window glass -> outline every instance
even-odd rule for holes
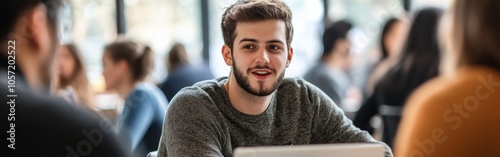
[[[102,69],[102,59],[103,47],[107,44],[113,41],[116,37],[115,0],[87,0],[83,1],[79,0],[69,0],[68,4],[63,12],[62,20],[64,33],[62,36],[63,42],[74,42],[79,47],[87,67],[89,81],[93,84],[103,84],[101,73]],[[97,90],[103,90],[102,88]]]
[[[179,42],[185,45],[189,57],[193,62],[202,61],[201,54],[203,48],[201,26],[201,12],[199,0],[125,0],[125,12],[127,27],[126,36],[130,38],[147,44],[152,47],[155,53],[155,68],[153,72],[153,78],[158,82],[162,81],[167,74],[165,62],[165,56],[169,49],[175,42]]]

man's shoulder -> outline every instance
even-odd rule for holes
[[[222,112],[220,107],[225,104],[226,99],[221,92],[222,88],[220,84],[219,84],[221,80],[218,77],[218,79],[199,82],[192,86],[184,88],[176,94],[170,102],[167,112],[165,120],[165,125],[170,126],[172,130],[174,128],[172,126],[196,127],[192,125],[209,125],[218,123],[221,117]]]
[[[18,97],[9,98],[13,103],[13,105],[4,107],[9,107],[15,120],[10,122],[16,123],[15,127],[16,133],[23,136],[16,137],[16,142],[24,144],[18,146],[19,150],[30,150],[29,152],[25,151],[17,152],[23,155],[34,154],[44,152],[48,149],[59,148],[63,149],[55,149],[48,154],[52,156],[58,156],[70,154],[66,149],[75,150],[78,144],[88,139],[87,134],[99,134],[98,138],[100,145],[91,145],[94,151],[89,156],[101,156],[105,154],[110,155],[120,155],[127,156],[121,144],[117,140],[109,124],[105,121],[100,119],[89,111],[77,108],[63,100],[49,95],[32,92],[29,88],[16,88],[15,95]],[[2,90],[1,95],[9,94]],[[42,145],[38,143],[32,141],[41,141]],[[2,81],[0,85],[6,85]]]
[[[193,105],[199,107],[217,103],[218,102],[223,101],[222,91],[223,86],[222,84],[227,80],[227,76],[215,79],[202,81],[194,84],[194,85],[181,89],[173,98],[170,103],[171,107],[181,107],[183,108],[193,106]]]
[[[285,78],[277,90],[278,91],[278,95],[284,96],[290,98],[295,97],[293,98],[310,99],[307,101],[310,101],[319,97],[326,97],[318,87],[300,77],[296,77],[292,78]]]
[[[94,124],[99,124],[93,122],[98,122],[98,118],[94,114],[89,111],[83,109],[77,108],[73,105],[70,104],[62,98],[50,95],[32,92],[30,89],[21,88],[17,88],[16,93],[16,97],[14,98],[16,102],[16,108],[25,113],[20,115],[20,119],[25,119],[31,122],[38,121],[50,121],[50,124],[45,125],[56,125],[65,124],[61,126],[73,126],[78,127],[79,125],[83,127],[90,126]],[[43,118],[38,120],[36,117]],[[2,94],[6,94],[3,91]]]
[[[227,77],[222,77],[214,79],[202,81],[198,82],[191,86],[186,87],[182,89],[177,93],[176,98],[177,96],[188,97],[198,97],[201,95],[206,95],[206,96],[215,94],[217,91],[218,93],[221,88],[221,84],[223,84],[223,82],[227,81]]]
[[[319,88],[311,83],[307,81],[302,78],[297,77],[295,78],[288,78],[284,79],[277,91],[279,101],[287,102],[294,101],[300,101],[298,102],[292,102],[295,103],[300,103],[304,106],[315,107],[329,106],[331,105],[335,106],[335,102]]]
[[[287,78],[283,79],[283,80],[279,87],[279,90],[293,91],[297,91],[314,90],[312,91],[318,90],[316,86],[315,86],[311,83],[303,78],[299,77],[289,77],[291,78]]]

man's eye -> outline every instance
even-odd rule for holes
[[[278,50],[282,49],[278,46],[271,45],[267,47],[270,49],[273,50]]]
[[[248,45],[244,46],[244,49],[253,49],[255,47],[252,45]]]

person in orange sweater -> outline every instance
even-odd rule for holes
[[[465,156],[500,156],[500,22],[495,19],[500,19],[500,0],[483,0],[479,1],[463,0],[455,0],[455,7],[443,21],[442,30],[443,43],[445,50],[441,67],[441,75],[422,86],[411,96],[407,103],[395,142],[395,156],[402,157],[424,157]]]

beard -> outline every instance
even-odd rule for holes
[[[258,82],[258,88],[256,89],[251,87],[248,76],[249,75],[245,76],[242,71],[239,70],[236,65],[236,63],[233,59],[233,69],[235,78],[239,86],[245,90],[246,92],[256,96],[267,96],[273,93],[278,87],[281,83],[284,77],[285,70],[279,73],[278,77],[277,78],[273,83],[273,85],[269,88],[267,89],[263,86],[265,86],[265,82]],[[272,69],[267,66],[262,66],[258,65],[253,68],[248,69],[247,72],[248,74],[250,70],[255,69],[269,69],[275,73],[276,73],[276,69]]]

